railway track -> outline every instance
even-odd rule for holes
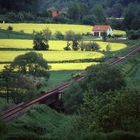
[[[5,121],[8,121],[15,118],[23,113],[28,109],[30,108],[34,105],[39,103],[45,99],[48,99],[52,97],[53,96],[58,95],[64,91],[71,85],[71,81],[67,81],[69,82],[66,82],[58,87],[50,91],[46,92],[42,95],[31,100],[20,104],[4,112],[0,115],[0,118]],[[123,56],[113,60],[114,61],[112,61],[107,64],[114,65],[115,65],[124,61],[131,55],[136,54],[134,53],[140,52],[140,47],[138,47],[130,51],[126,54]],[[83,80],[84,78],[84,76],[82,76],[75,80],[78,81],[76,82]]]

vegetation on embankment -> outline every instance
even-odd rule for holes
[[[140,62],[139,64],[140,60],[140,53],[139,53],[135,55],[134,55],[129,58],[128,59],[127,61],[123,62],[119,65],[120,69],[122,70],[126,77],[128,84],[129,87],[134,87],[139,88],[140,78]]]
[[[131,139],[135,140],[139,140],[140,136],[139,134],[131,132],[119,131],[115,131],[108,133],[104,133],[100,132],[100,133],[92,131],[88,131],[87,133],[83,133],[83,131],[79,132],[79,129],[83,129],[83,126],[81,126],[77,127],[77,120],[79,120],[79,117],[75,116],[67,116],[61,113],[59,113],[55,111],[44,105],[38,105],[34,107],[33,106],[32,110],[28,110],[26,114],[25,114],[14,122],[10,123],[8,125],[1,122],[0,123],[0,134],[2,140],[7,140],[12,139],[16,140],[20,139],[41,140],[41,139],[56,140],[72,140],[70,139],[77,140],[85,140],[89,139],[94,140],[92,139],[99,140],[104,140],[102,139],[109,140],[115,140],[113,139],[119,140],[124,139],[122,140],[127,140]],[[89,120],[84,120],[87,121]]]

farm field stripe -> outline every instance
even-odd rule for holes
[[[12,119],[16,116],[15,115],[21,114],[19,113],[23,111],[28,108],[29,108],[33,105],[40,102],[46,98],[51,98],[51,96],[59,95],[62,91],[63,92],[68,86],[69,88],[70,82],[71,81],[66,82],[60,86],[49,92],[46,92],[45,94],[38,97],[34,99],[33,99],[30,101],[23,104],[19,105],[20,106],[12,110],[11,108],[12,111],[7,113],[6,115],[6,113],[0,117],[3,118],[3,120]],[[111,63],[109,63],[111,66],[119,63],[124,61],[125,59],[131,55],[136,53],[140,51],[140,47],[137,48],[133,50],[132,50],[125,55],[117,59],[116,59]],[[82,75],[81,77],[76,80],[76,81],[80,81],[84,79],[84,78]]]
[[[56,61],[60,60],[58,61],[68,60],[83,59],[89,59],[102,58],[104,55],[102,53],[98,52],[89,52],[83,51],[85,52],[77,51],[33,51],[41,54],[42,54],[45,60],[46,59],[48,61]],[[15,57],[17,57],[19,55],[24,54],[30,51],[0,51],[0,62],[6,62],[13,61]]]
[[[49,62],[49,66],[51,66],[51,69],[49,70],[53,71],[57,71],[70,70],[83,70],[87,67],[91,65],[95,65],[99,63],[95,62],[88,62],[90,63],[86,62],[88,63],[56,63],[50,64]],[[5,64],[0,64],[0,71],[4,69]]]
[[[11,49],[9,48],[26,49],[32,49],[33,47],[33,41],[31,40],[15,39],[0,39],[0,48],[4,48],[7,49],[5,48]],[[111,48],[110,52],[111,51],[117,51],[123,49],[127,47],[127,45],[122,43],[112,43],[99,41],[95,41],[98,45],[99,43],[100,49],[101,50],[106,50],[106,47],[108,43],[110,44]],[[67,43],[67,41],[57,40],[50,40],[49,43],[49,50],[52,50],[56,51],[54,50],[64,51],[64,47],[66,47]],[[88,43],[90,41],[84,41]]]
[[[83,25],[66,24],[41,24],[25,23],[8,23],[2,24],[1,22],[0,27],[1,29],[5,29],[5,30],[9,27],[7,26],[12,26],[14,31],[15,31],[19,32],[24,31],[24,33],[29,33],[29,34],[33,33],[34,29],[36,31],[42,31],[40,30],[47,28],[48,26],[49,30],[50,28],[53,34],[57,31],[59,31],[63,33],[64,35],[65,33],[66,32],[70,30],[72,30],[76,33],[91,33],[93,28],[93,26]],[[119,30],[115,30],[114,29],[113,34],[121,35],[125,35],[126,33],[125,31]]]

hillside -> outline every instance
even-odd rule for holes
[[[0,0],[0,140],[93,140],[140,140],[140,47],[140,0]]]
[[[97,0],[46,0],[30,0],[32,1],[26,0],[21,0],[20,2],[15,0],[11,1],[5,0],[0,0],[0,9],[1,7],[0,16],[0,22],[4,22],[3,21],[11,23],[16,22],[20,23],[22,22],[26,22],[47,23],[67,23],[69,24],[74,23],[90,25],[97,24],[111,24],[112,27],[119,29],[139,29],[140,24],[139,23],[139,19],[140,15],[139,6],[140,1],[138,0],[134,0],[133,2],[130,0],[103,0],[105,1]],[[120,20],[112,20],[108,22],[108,21],[105,19],[109,17],[117,18],[124,17],[124,21]],[[53,17],[52,12],[55,12],[54,11],[58,13]],[[135,9],[135,11],[132,10]]]

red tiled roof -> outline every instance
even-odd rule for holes
[[[111,27],[108,25],[96,25],[93,27],[93,31],[106,31]]]
[[[57,17],[59,15],[58,12],[59,11],[52,11],[52,17]]]

